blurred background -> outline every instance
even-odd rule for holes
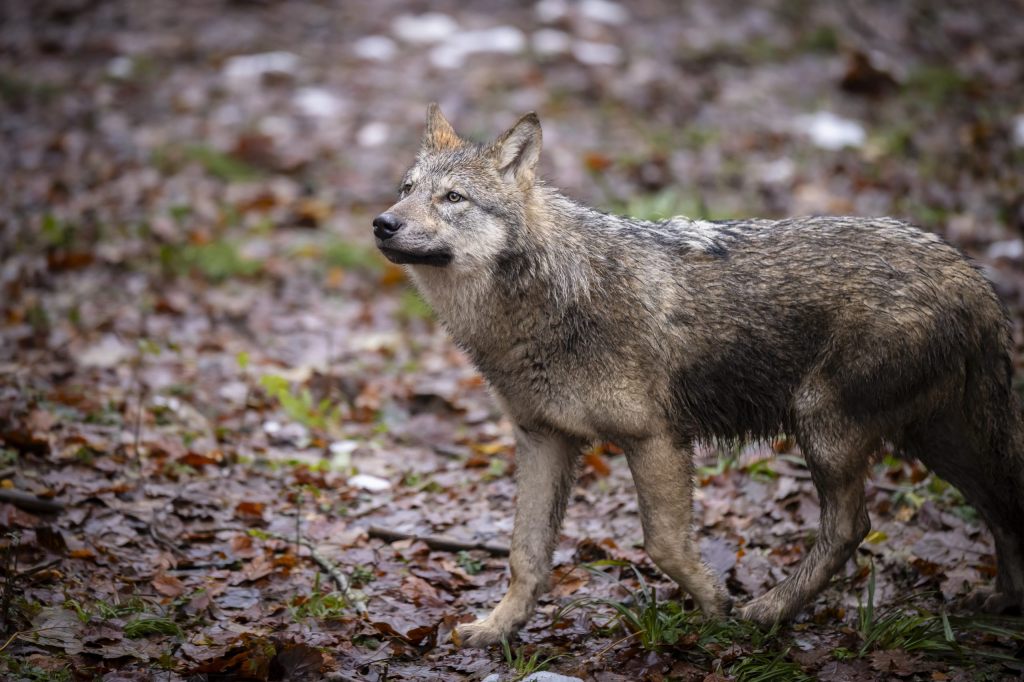
[[[373,249],[369,221],[394,200],[398,180],[418,149],[427,102],[437,101],[462,136],[493,138],[528,110],[538,111],[545,132],[541,175],[569,195],[598,208],[652,219],[676,214],[715,220],[804,214],[896,215],[942,235],[973,257],[1010,309],[1018,350],[1024,308],[1024,5],[1019,0],[541,0],[529,3],[322,0],[0,0],[0,477],[4,488],[61,500],[78,511],[60,521],[63,549],[38,542],[37,528],[50,525],[4,506],[3,527],[22,533],[5,546],[36,562],[57,552],[65,579],[86,581],[99,565],[113,576],[90,590],[116,602],[133,580],[153,605],[206,590],[220,578],[166,573],[183,562],[252,561],[289,552],[287,542],[255,549],[212,529],[238,524],[333,543],[334,560],[347,568],[378,565],[375,593],[397,595],[373,616],[393,631],[388,647],[424,646],[415,619],[434,614],[432,638],[450,630],[455,614],[480,608],[501,593],[503,564],[432,565],[432,592],[387,568],[411,560],[367,534],[372,522],[415,535],[435,531],[473,540],[508,539],[514,463],[508,425],[500,420],[480,380],[435,324],[402,273]],[[623,502],[609,530],[608,501],[630,499],[622,464],[613,447],[589,458],[584,482],[602,479],[604,495],[569,519],[566,537],[639,539],[633,502]],[[269,563],[263,583],[222,577],[220,613],[235,625],[279,617],[272,599],[292,605],[300,569]],[[722,570],[733,571],[733,588],[757,593],[775,574],[728,564],[737,547],[776,527],[780,518],[752,524],[743,505],[704,507],[705,523],[729,526]],[[171,649],[177,668],[227,659],[229,632],[204,630],[208,643]],[[21,585],[49,617],[61,619],[59,586],[51,581]],[[891,464],[891,480],[917,485],[925,474]],[[764,497],[746,490],[751,517],[763,516]],[[486,659],[465,656],[455,670],[486,669]],[[814,528],[811,513],[791,510],[797,529]],[[167,647],[118,653],[156,661]],[[365,665],[371,654],[349,649],[346,665]],[[932,542],[932,565],[964,559],[945,555]],[[955,565],[968,583],[986,570]],[[419,612],[403,611],[415,592]]]

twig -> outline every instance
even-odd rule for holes
[[[16,490],[6,489],[0,489],[0,502],[8,502],[24,510],[31,512],[55,514],[61,512],[64,508],[63,504],[56,501],[38,497],[32,494]]]
[[[142,466],[140,450],[140,440],[143,406],[145,398],[146,390],[140,379],[136,379],[139,391],[138,394],[134,427],[133,448],[136,467],[140,470]]]
[[[367,614],[366,596],[351,587],[351,582],[341,569],[319,552],[315,544],[304,538],[291,538],[285,535],[270,531],[260,530],[260,534],[288,543],[294,542],[307,548],[311,557],[329,576],[334,582],[348,603],[360,614]],[[220,527],[221,528],[203,529],[207,532],[215,533],[220,532],[235,532],[248,533],[246,528]]]
[[[15,631],[6,641],[0,648],[0,652],[3,652],[14,640],[20,636],[28,634],[34,631],[32,630],[27,630],[25,631]]]
[[[493,544],[465,542],[441,536],[423,536],[391,530],[371,525],[367,532],[369,537],[381,539],[387,542],[392,542],[400,540],[410,540],[423,542],[429,547],[436,550],[453,552],[475,550],[482,550],[494,556],[509,556],[509,550],[507,546]]]
[[[20,578],[25,578],[57,565],[63,561],[63,557],[59,557],[37,565],[20,572],[18,576]]]
[[[610,649],[638,635],[640,632],[633,632],[615,641],[603,648],[591,657],[590,658],[596,662],[600,660]]]
[[[344,597],[359,613],[365,614],[367,610],[364,596],[353,590],[349,578],[337,566],[318,551],[315,544],[304,538],[298,537],[293,540],[308,549],[311,557],[333,580]],[[292,542],[291,538],[274,532],[264,531],[269,536],[287,542]]]

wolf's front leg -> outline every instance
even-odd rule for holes
[[[731,601],[727,592],[701,558],[692,519],[692,497],[694,481],[693,455],[688,447],[677,447],[669,436],[657,436],[627,445],[626,455],[637,492],[646,550],[653,562],[695,600],[706,617],[719,617],[731,610]]]
[[[508,592],[488,616],[473,623],[458,626],[452,633],[452,639],[459,646],[483,647],[498,641],[519,629],[533,613],[539,596],[547,589],[552,555],[575,476],[581,444],[561,435],[517,430],[516,476],[517,484],[517,502],[510,557],[511,580]]]

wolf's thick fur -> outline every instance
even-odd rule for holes
[[[423,148],[403,182],[400,201],[374,221],[379,247],[393,261],[403,263],[456,342],[472,357],[517,429],[518,499],[511,551],[511,585],[490,616],[456,630],[455,641],[481,647],[511,633],[528,619],[547,583],[550,561],[582,446],[601,438],[623,447],[637,488],[647,553],[711,617],[729,612],[731,599],[700,558],[691,519],[693,471],[691,444],[696,440],[765,438],[792,433],[803,451],[821,502],[821,529],[810,552],[790,577],[738,610],[741,617],[768,624],[794,616],[838,572],[870,529],[862,488],[872,454],[885,444],[919,459],[958,487],[989,523],[998,551],[998,579],[983,605],[993,609],[1024,606],[1024,432],[1011,382],[1011,341],[1006,315],[990,285],[959,253],[935,237],[891,218],[815,218],[710,222],[676,218],[658,223],[611,216],[581,206],[534,179],[542,135],[536,115],[528,114],[489,147],[463,141],[432,104]]]

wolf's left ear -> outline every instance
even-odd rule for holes
[[[508,179],[514,180],[523,189],[528,189],[533,186],[536,166],[538,162],[542,144],[542,132],[538,116],[533,111],[521,117],[514,126],[499,137],[489,149],[500,172]]]
[[[454,129],[441,112],[437,102],[428,104],[426,122],[426,130],[423,143],[425,147],[434,150],[441,150],[454,148],[459,146],[463,143]]]

